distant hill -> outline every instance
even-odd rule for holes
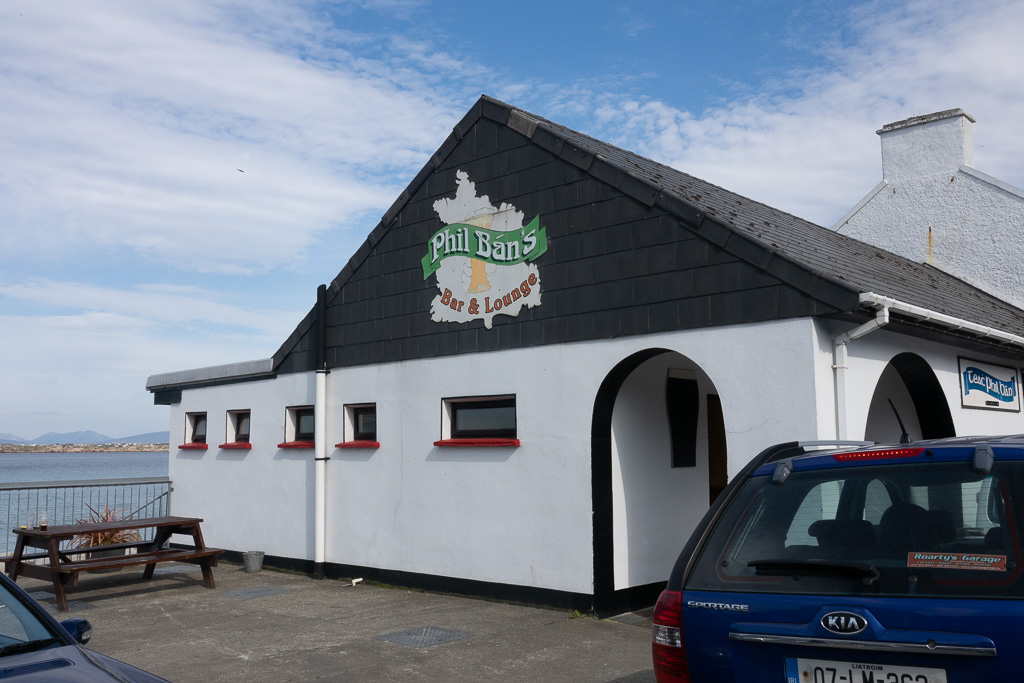
[[[59,444],[71,443],[72,444],[93,444],[110,443],[114,441],[111,437],[103,435],[93,431],[77,431],[79,432],[61,433],[48,432],[29,442],[42,445]]]
[[[13,444],[35,444],[44,445],[67,444],[96,444],[119,443],[161,444],[169,443],[169,431],[154,432],[119,438],[110,437],[90,430],[66,433],[57,433],[51,432],[40,436],[34,439],[27,439],[8,433],[0,433],[0,443]]]

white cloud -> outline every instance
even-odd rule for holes
[[[177,327],[203,325],[217,325],[259,336],[265,343],[282,342],[306,312],[302,310],[278,311],[268,309],[261,301],[252,301],[248,307],[242,307],[221,302],[225,295],[191,286],[153,285],[139,285],[135,290],[125,290],[71,282],[61,282],[38,278],[24,283],[8,284],[0,282],[0,296],[36,304],[46,309],[69,309],[93,315],[107,315],[116,317],[120,320],[135,320],[140,328],[161,325]]]
[[[822,67],[783,75],[769,89],[706,112],[690,112],[655,99],[597,97],[595,134],[714,183],[828,226],[865,194],[881,178],[880,147],[875,132],[881,125],[916,115],[960,107],[975,116],[976,161],[979,169],[1019,186],[1024,182],[1024,133],[1018,123],[1024,118],[1024,84],[1017,73],[1024,60],[1024,3],[990,1],[965,4],[927,1],[895,6],[881,1],[858,8],[850,23],[851,39],[824,47]]]
[[[75,4],[53,3],[8,3],[0,7],[0,86],[7,102],[0,110],[0,220],[11,228],[0,232],[0,249],[7,253],[32,250],[65,253],[83,249],[125,247],[183,269],[243,273],[273,268],[302,255],[321,232],[334,227],[366,229],[361,219],[368,210],[387,206],[459,117],[447,102],[385,62],[352,57],[341,48],[312,43],[304,55],[295,44],[266,49],[268,37],[222,20],[231,7],[181,2],[168,6],[131,3],[98,3],[85,12]],[[282,18],[283,28],[272,38],[286,42],[327,28],[272,5],[261,5],[262,21]],[[423,46],[413,46],[398,55],[419,65],[427,60]],[[430,68],[460,69],[451,59]],[[404,46],[393,40],[395,55]],[[363,237],[352,238],[353,249]]]

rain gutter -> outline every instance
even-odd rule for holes
[[[953,331],[960,330],[985,339],[1009,345],[1024,350],[1024,337],[948,315],[870,292],[859,294],[860,305],[876,309],[876,317],[854,329],[837,336],[834,341],[833,369],[835,378],[836,408],[836,427],[837,439],[847,440],[849,431],[847,408],[847,380],[848,358],[847,343],[865,336],[889,323],[891,313],[897,313],[907,317],[941,326]]]

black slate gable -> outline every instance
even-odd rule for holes
[[[340,367],[815,315],[868,315],[857,308],[860,291],[873,291],[935,309],[935,302],[960,305],[955,316],[968,305],[1024,332],[1024,319],[1012,308],[946,275],[879,250],[485,97],[478,101],[390,209],[327,290],[327,367]],[[518,317],[497,316],[490,331],[479,320],[468,323],[436,323],[430,319],[430,304],[439,291],[433,276],[424,281],[420,263],[429,239],[442,224],[432,206],[438,198],[454,196],[457,170],[466,171],[479,191],[496,203],[509,202],[529,217],[539,215],[548,232],[549,250],[539,260],[543,305],[521,311]],[[312,310],[273,358],[278,373],[314,370],[312,337],[316,316]]]

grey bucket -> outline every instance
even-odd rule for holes
[[[244,571],[247,573],[253,573],[261,571],[264,555],[264,551],[247,551],[242,553],[242,555],[244,566]]]

